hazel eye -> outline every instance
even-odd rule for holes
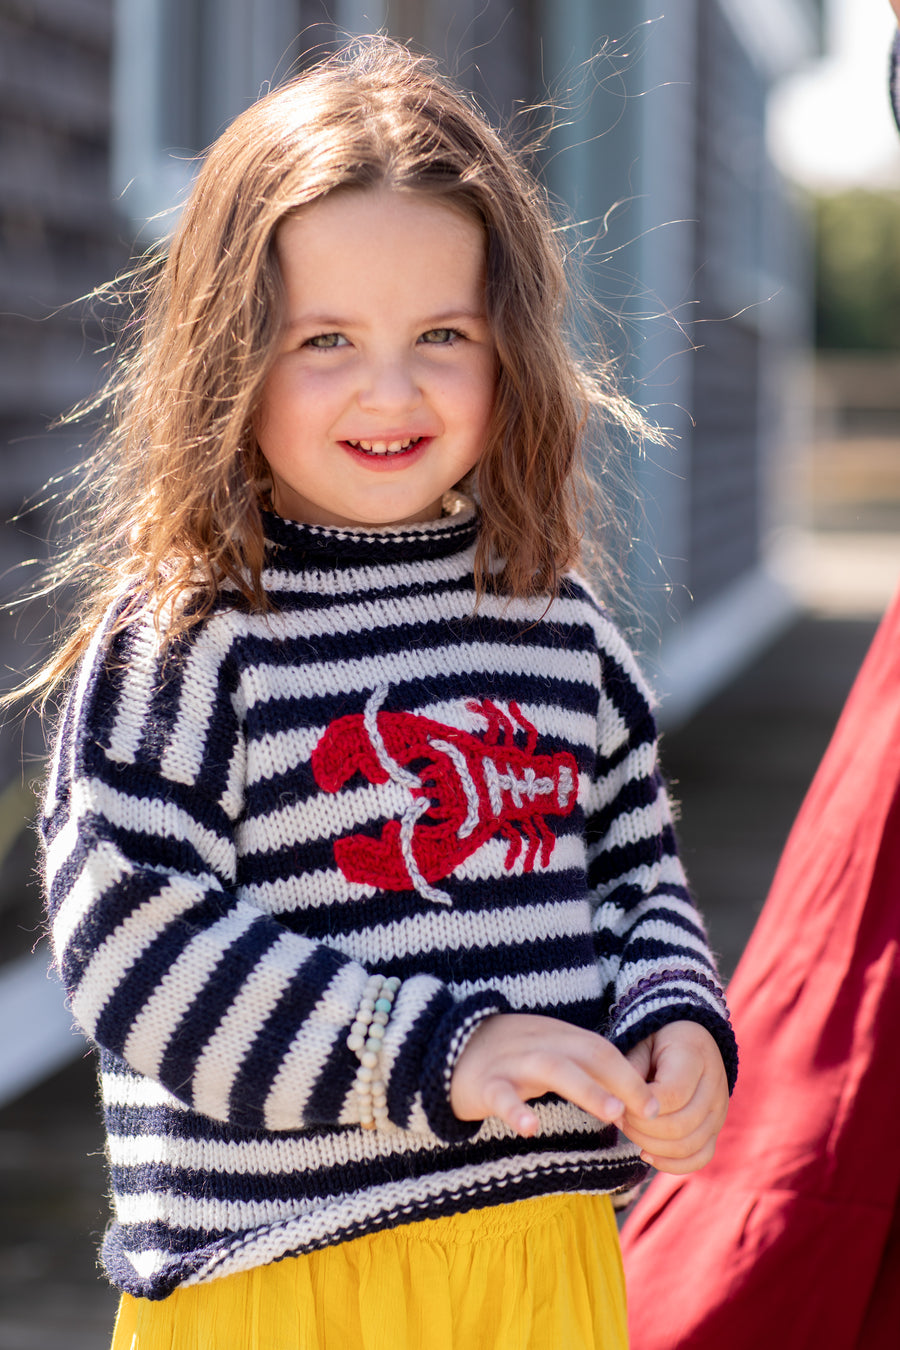
[[[434,328],[423,333],[420,339],[421,342],[428,345],[450,345],[455,341],[463,338],[463,334],[457,330],[450,328]]]
[[[303,345],[319,350],[330,350],[342,346],[347,345],[347,340],[341,333],[325,333],[316,335],[308,339]]]

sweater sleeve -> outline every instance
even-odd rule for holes
[[[671,1021],[692,1020],[704,1025],[718,1042],[731,1089],[737,1073],[737,1050],[722,989],[700,916],[692,902],[678,854],[670,804],[658,763],[658,737],[649,695],[628,647],[612,629],[604,652],[596,776],[587,824],[589,875],[595,907],[594,921],[598,955],[612,1006],[606,1034],[623,1052]]]
[[[89,1038],[201,1114],[242,1128],[290,1131],[317,1125],[359,1122],[354,1080],[359,1061],[346,1042],[371,972],[345,954],[305,936],[239,895],[237,838],[243,805],[244,743],[227,643],[211,640],[208,630],[161,665],[150,624],[109,637],[99,632],[73,687],[60,725],[42,818],[48,911],[56,960],[76,1020]],[[459,1001],[440,980],[420,974],[404,981],[395,999],[381,1058],[392,1124],[453,1139],[467,1138],[481,1125],[457,1121],[449,1106],[449,1077],[462,1043],[482,1018],[507,1007],[502,995],[484,992]],[[183,732],[193,726],[206,728],[202,745]]]

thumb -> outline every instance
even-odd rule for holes
[[[652,1074],[648,1082],[660,1104],[661,1114],[667,1114],[678,1110],[691,1100],[702,1074],[702,1063],[688,1046],[663,1040],[656,1043],[651,1054]]]
[[[627,1052],[626,1059],[643,1079],[647,1083],[649,1083],[652,1070],[652,1037],[638,1043]]]

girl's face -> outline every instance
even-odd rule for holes
[[[280,351],[264,386],[254,430],[273,479],[273,506],[280,515],[310,524],[372,526],[425,521],[440,516],[442,495],[474,468],[483,450],[496,387],[495,351],[485,313],[485,242],[482,228],[461,212],[426,197],[401,195],[385,189],[351,190],[330,195],[280,224],[276,246],[286,292],[286,324]]]

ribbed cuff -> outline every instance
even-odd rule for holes
[[[466,1044],[481,1022],[493,1015],[511,1011],[506,999],[493,990],[471,996],[453,1005],[438,1025],[424,1060],[422,1078],[422,1103],[430,1128],[442,1139],[448,1142],[461,1142],[473,1137],[481,1127],[483,1121],[462,1121],[455,1116],[450,1105],[450,1090],[453,1071]]]
[[[691,969],[664,969],[642,979],[625,994],[611,1011],[607,1037],[622,1053],[626,1053],[644,1039],[674,1021],[684,1020],[696,1022],[705,1027],[713,1037],[722,1056],[730,1092],[734,1090],[738,1069],[738,1050],[723,992],[714,981]]]

